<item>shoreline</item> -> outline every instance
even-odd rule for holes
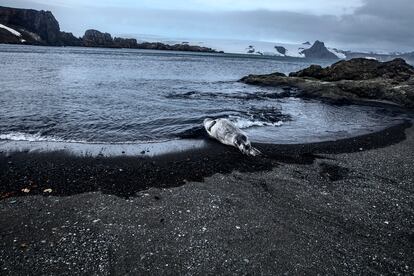
[[[253,143],[264,155],[257,158],[243,156],[236,148],[222,145],[212,140],[194,140],[192,147],[171,147],[162,154],[157,154],[157,150],[167,150],[162,146],[157,149],[156,145],[150,150],[139,148],[132,152],[110,156],[99,154],[100,144],[94,155],[87,155],[77,156],[63,149],[51,147],[49,151],[34,151],[24,150],[12,152],[6,151],[3,146],[0,151],[0,182],[0,200],[11,197],[43,194],[45,189],[52,189],[51,195],[65,196],[88,192],[98,191],[127,198],[133,196],[138,192],[152,188],[168,188],[180,186],[190,181],[202,181],[206,178],[217,173],[230,173],[234,171],[246,172],[269,171],[276,167],[281,163],[292,164],[311,164],[321,154],[333,154],[359,152],[385,147],[402,141],[406,138],[404,131],[412,126],[412,122],[406,121],[377,132],[340,140],[303,144],[271,144]],[[21,189],[30,189],[27,193]],[[121,147],[118,151],[126,149]]]

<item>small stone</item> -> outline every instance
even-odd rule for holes
[[[96,219],[91,222],[96,223],[100,221],[100,219]]]
[[[240,226],[236,226],[234,227],[238,230],[242,228]]]
[[[383,221],[385,222],[383,223],[388,225],[389,223],[389,221]]]
[[[26,188],[24,188],[20,190],[24,193],[29,193],[30,191],[30,189]]]
[[[44,188],[43,193],[52,193],[53,190],[50,188],[46,189],[45,190]]]

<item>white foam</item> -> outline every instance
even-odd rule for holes
[[[20,37],[21,37],[21,33],[13,29],[2,24],[0,24],[0,28],[2,28],[8,31],[14,35]]]
[[[88,144],[110,144],[115,145],[142,144],[161,143],[171,141],[171,139],[158,140],[144,141],[144,140],[117,142],[93,141],[80,140],[66,139],[60,137],[52,136],[45,136],[38,133],[34,134],[30,134],[21,132],[12,132],[4,134],[0,134],[0,140],[13,141],[37,142],[56,142],[65,143]]]
[[[257,126],[257,127],[270,126],[282,126],[284,122],[280,121],[273,123],[265,122],[257,120],[252,120],[241,118],[236,118],[232,120],[235,125],[239,128],[244,129]]]
[[[47,136],[43,136],[38,133],[34,134],[31,134],[19,132],[12,132],[10,133],[4,134],[0,134],[0,140],[22,141],[27,141],[31,142],[40,141],[64,142],[66,140],[58,138]]]

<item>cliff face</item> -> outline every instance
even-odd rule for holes
[[[14,8],[0,7],[0,23],[10,27],[15,28],[25,37],[27,42],[35,41],[40,44],[55,45],[61,45],[60,32],[59,24],[51,12],[47,11],[40,11],[25,9],[18,9]]]

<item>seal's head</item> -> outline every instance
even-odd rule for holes
[[[216,120],[209,118],[205,118],[203,124],[204,126],[208,133],[209,132],[210,132],[212,127],[216,124]]]
[[[252,156],[256,156],[261,154],[261,152],[255,148],[251,146],[251,144],[247,137],[247,136],[240,134],[242,135],[237,135],[234,142],[236,146],[243,154]]]

